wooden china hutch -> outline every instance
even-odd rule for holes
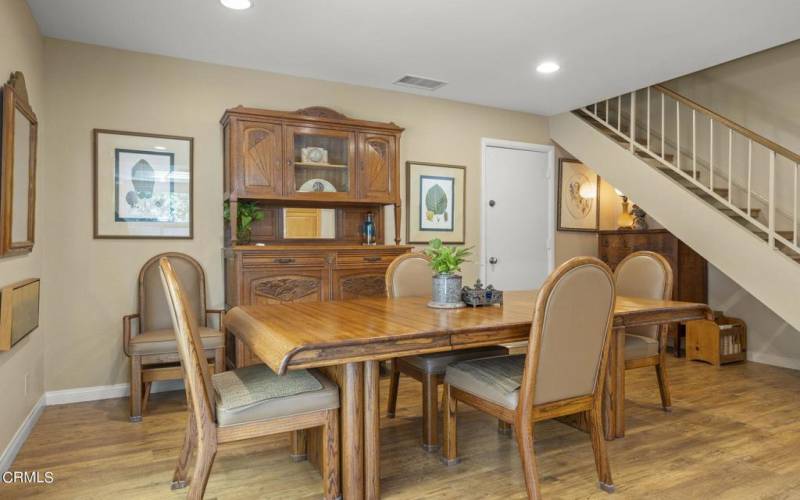
[[[403,129],[394,124],[351,119],[331,109],[316,107],[286,112],[239,107],[226,111],[222,118],[224,153],[224,200],[230,203],[231,220],[226,222],[224,260],[226,308],[248,304],[336,300],[384,294],[385,270],[393,259],[412,248],[400,245],[399,142]],[[237,210],[242,203],[255,203],[265,216],[254,223],[247,243],[237,239]],[[240,367],[259,362],[240,341],[229,335],[226,348],[229,366]],[[384,207],[394,206],[394,245],[384,245]],[[362,226],[369,212],[373,215],[377,245],[362,245]]]

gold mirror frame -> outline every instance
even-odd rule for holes
[[[34,244],[37,143],[38,122],[35,114],[29,104],[24,77],[21,72],[14,72],[7,83],[2,88],[2,120],[0,124],[0,199],[0,257],[23,254],[31,252]],[[28,193],[14,193],[14,182],[15,120],[17,111],[30,122],[28,164]],[[27,196],[27,238],[22,241],[13,241],[13,200],[15,196]]]

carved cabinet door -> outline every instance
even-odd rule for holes
[[[271,304],[289,302],[308,302],[325,301],[329,299],[329,270],[324,267],[301,267],[295,268],[271,267],[267,268],[247,270],[242,273],[242,305]],[[231,354],[235,362],[235,368],[263,363],[238,337],[228,349],[235,351]]]
[[[336,270],[333,273],[333,300],[339,300],[353,299],[361,297],[385,296],[385,267],[370,269],[358,269]]]
[[[367,133],[359,133],[359,179],[360,199],[388,203],[393,202],[398,188],[395,184],[396,180],[396,136]]]
[[[281,195],[283,191],[283,156],[282,125],[278,123],[238,121],[236,125],[236,132],[240,138],[233,143],[238,145],[239,149],[234,156],[233,161],[238,163],[235,170],[239,173],[240,196],[254,196]]]
[[[324,268],[278,268],[272,269],[246,271],[244,275],[244,286],[248,300],[248,304],[269,304],[291,302],[315,302],[328,300],[329,296],[328,270]]]

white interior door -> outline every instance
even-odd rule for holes
[[[554,213],[553,146],[517,145],[485,140],[483,155],[483,221],[481,265],[484,282],[502,290],[522,290],[539,288],[554,266],[553,242],[555,226]]]

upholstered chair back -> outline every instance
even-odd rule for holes
[[[430,297],[432,292],[432,271],[429,264],[431,260],[423,254],[417,253],[408,253],[400,256],[394,260],[387,270],[386,277],[386,288],[388,297],[420,296]]]
[[[210,422],[215,422],[215,398],[208,365],[203,356],[203,345],[199,334],[196,314],[184,289],[175,268],[172,264],[172,259],[177,263],[180,259],[161,257],[156,267],[166,299],[167,309],[172,326],[175,330],[178,350],[183,370],[187,399],[192,406],[192,411],[199,432],[208,431],[208,425],[202,419],[210,419]]]
[[[617,292],[620,296],[633,297],[641,297],[653,299],[671,299],[673,282],[672,268],[667,260],[658,253],[647,251],[639,251],[626,256],[618,265],[614,274],[616,282]],[[644,326],[627,329],[626,333],[636,334],[653,338],[657,338],[659,326]]]
[[[200,326],[206,326],[205,276],[202,268],[196,260],[189,256],[181,253],[170,252],[157,255],[148,260],[141,269],[138,282],[139,288],[138,292],[140,323],[140,331],[148,331],[172,328],[170,307],[164,299],[164,293],[160,277],[159,264],[161,257],[169,258],[175,272],[181,282],[188,301],[187,305],[192,311]]]
[[[607,352],[615,302],[615,286],[611,271],[607,265],[597,259],[588,257],[577,257],[566,262],[553,272],[541,288],[537,299],[522,384],[520,390],[520,409],[531,404],[537,405],[560,400],[594,394],[600,376],[601,362]]]

